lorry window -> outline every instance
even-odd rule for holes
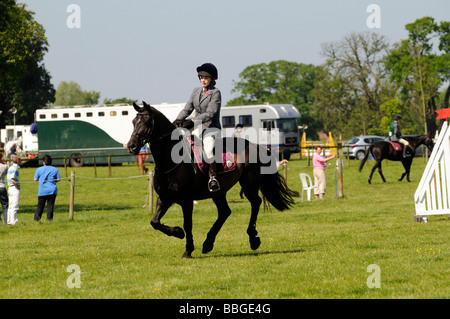
[[[46,117],[46,115],[44,114],[40,114],[39,117],[41,119],[45,119]]]
[[[262,121],[263,123],[263,129],[266,130],[271,131],[275,126],[274,120],[264,120]]]
[[[290,119],[277,119],[277,126],[280,132],[298,132],[298,128],[297,119],[292,118]]]
[[[51,118],[57,118],[57,114],[51,114]]]
[[[69,114],[67,113],[63,113],[63,118],[69,118]]]
[[[124,116],[128,115],[128,111],[122,111],[122,115]]]
[[[235,117],[233,116],[226,116],[222,117],[222,124],[223,128],[228,128],[233,127],[234,129],[235,125]]]
[[[252,115],[243,115],[239,116],[239,124],[240,124],[245,127],[253,126],[252,125]]]

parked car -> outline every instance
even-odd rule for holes
[[[384,137],[373,135],[364,135],[362,136],[358,136],[354,137],[348,142],[344,145],[343,152],[344,157],[347,157],[347,155],[351,158],[355,158],[361,160],[364,158],[366,151],[370,145],[380,141],[385,141]]]

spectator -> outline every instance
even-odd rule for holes
[[[241,136],[243,125],[241,124],[237,124],[235,128],[235,130],[233,134],[233,137],[238,138],[242,137]]]
[[[19,209],[20,193],[19,169],[21,163],[21,159],[19,156],[15,156],[12,158],[13,164],[9,168],[7,174],[7,181],[9,189],[8,188],[9,198],[9,205],[7,215],[7,225],[15,225],[18,220],[17,213]]]
[[[14,156],[17,156],[17,146],[15,142],[10,149],[11,158],[12,160]]]
[[[3,157],[3,153],[0,153],[0,202],[2,206],[4,219],[4,222],[7,223],[8,200],[8,194],[6,189],[5,178],[6,174],[8,170],[8,166],[4,164]],[[0,217],[0,221],[1,223],[1,219]]]
[[[52,157],[46,154],[43,158],[43,166],[38,168],[35,173],[34,177],[34,181],[39,181],[38,198],[38,203],[35,211],[34,220],[38,222],[41,218],[45,204],[47,202],[47,221],[52,221],[53,219],[54,204],[56,199],[57,193],[57,188],[56,183],[60,181],[61,179],[58,169],[52,166]]]
[[[147,155],[148,151],[148,144],[145,144],[140,150],[138,157],[139,167],[140,165],[140,170],[141,174],[147,173],[148,170],[149,169],[145,167],[145,162],[146,158],[148,161],[149,156]]]
[[[326,188],[326,177],[325,173],[326,163],[330,160],[336,157],[336,155],[333,155],[327,158],[321,156],[322,149],[323,148],[319,145],[315,147],[317,148],[313,158],[313,166],[314,184],[319,187],[314,189],[315,197],[316,199],[320,198],[321,200],[324,197]]]

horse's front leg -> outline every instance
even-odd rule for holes
[[[163,217],[172,204],[172,202],[168,201],[164,201],[158,196],[155,213],[150,223],[155,230],[159,230],[169,236],[173,236],[178,238],[183,239],[185,235],[183,229],[179,227],[170,227],[161,223],[162,216]]]

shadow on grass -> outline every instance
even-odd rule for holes
[[[272,251],[256,252],[248,251],[250,252],[232,253],[226,253],[211,255],[206,255],[206,254],[197,257],[195,256],[191,257],[194,259],[217,258],[226,257],[240,257],[255,256],[259,256],[277,254],[288,254],[301,253],[306,251],[302,249],[293,249],[291,250],[280,250]]]

